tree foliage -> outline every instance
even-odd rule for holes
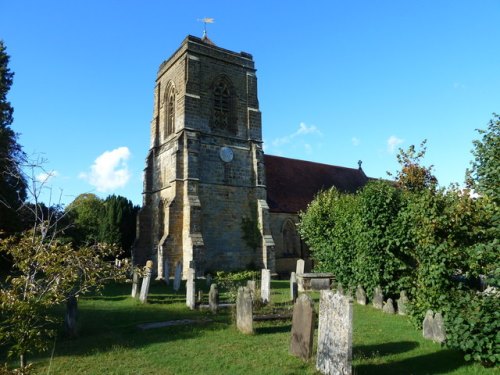
[[[21,171],[21,165],[25,160],[25,155],[20,145],[17,141],[17,135],[10,126],[13,121],[13,108],[7,99],[7,95],[13,82],[14,73],[10,71],[8,65],[10,57],[6,52],[5,44],[0,39],[0,237],[10,234],[20,229],[20,223],[19,218],[16,212],[23,203],[26,197],[26,182]]]

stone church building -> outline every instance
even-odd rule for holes
[[[268,155],[263,152],[261,113],[259,109],[256,71],[252,55],[244,52],[237,53],[218,47],[205,36],[201,39],[188,35],[170,58],[160,65],[154,91],[154,106],[150,132],[151,140],[145,168],[143,194],[143,206],[139,214],[136,241],[133,254],[135,264],[143,265],[149,258],[155,263],[158,275],[162,276],[165,266],[171,271],[180,261],[185,272],[191,264],[199,275],[220,270],[239,270],[249,268],[267,268],[274,272],[285,274],[294,270],[297,258],[308,258],[307,249],[297,233],[298,212],[305,209],[317,192],[335,186],[341,191],[354,192],[369,180],[361,168],[346,168]]]

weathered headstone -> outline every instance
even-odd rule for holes
[[[330,288],[330,280],[327,278],[318,278],[316,279],[311,279],[310,286],[312,291],[313,290],[329,290]]]
[[[408,297],[407,299],[406,293],[404,290],[400,292],[400,297],[401,298],[397,299],[397,306],[398,314],[401,315],[406,315],[407,313]]]
[[[395,312],[394,303],[393,305],[393,300],[390,298],[388,298],[383,308],[383,312],[390,314],[394,314]]]
[[[195,297],[195,270],[191,268],[189,268],[187,272],[186,291],[186,304],[191,310],[195,309],[196,304]]]
[[[239,287],[237,296],[236,307],[236,321],[237,327],[239,331],[245,334],[253,334],[253,308],[252,293],[248,287]]]
[[[70,337],[77,337],[77,327],[76,325],[77,321],[78,305],[76,297],[72,295],[67,298],[66,304],[66,310],[64,324],[66,334]]]
[[[169,271],[169,266],[168,259],[165,259],[164,262],[163,272],[164,274],[164,278],[166,285],[169,285],[169,276],[170,278]]]
[[[270,270],[268,269],[262,269],[261,272],[261,299],[263,303],[269,303],[270,301],[270,285],[271,277]]]
[[[298,259],[296,265],[296,276],[304,274],[305,263],[303,259]],[[304,292],[303,278],[297,278],[298,286],[298,291],[300,292]]]
[[[318,336],[318,344],[316,364],[316,369],[325,374],[352,375],[352,343],[353,321],[353,307],[351,299],[337,292],[335,293],[330,290],[322,290],[320,296]]]
[[[366,305],[367,301],[367,298],[366,293],[362,286],[360,285],[359,284],[356,290],[356,300],[358,304],[362,305]]]
[[[132,287],[131,296],[132,298],[136,298],[137,296],[138,287],[140,276],[139,278],[139,274],[136,269],[133,271],[132,282]]]
[[[434,327],[434,314],[432,310],[427,310],[423,322],[423,337],[427,339],[431,339],[431,341],[434,337],[434,331],[433,333]]]
[[[315,313],[313,300],[306,294],[302,294],[297,300],[294,305],[292,321],[292,326],[290,346],[289,351],[292,354],[304,360],[308,360],[312,356],[315,323]]]
[[[181,262],[177,262],[176,265],[174,282],[173,289],[174,287],[174,291],[178,291],[180,288],[182,276],[182,264]]]
[[[290,299],[295,303],[296,300],[298,295],[298,288],[296,274],[295,272],[291,272],[290,279]]]
[[[219,302],[219,294],[217,284],[211,284],[209,294],[209,307],[212,313],[217,313]]]
[[[255,280],[247,280],[247,284],[246,286],[250,289],[253,294],[254,295],[255,295],[256,289],[256,284]]]
[[[440,343],[442,343],[446,341],[446,333],[445,329],[444,320],[441,314],[442,313],[437,312],[434,316],[433,338],[433,341]]]
[[[201,290],[199,290],[197,294],[197,303],[200,304],[202,303],[203,299],[203,291]]]
[[[152,273],[153,263],[150,259],[146,262],[145,271],[144,269],[145,275],[142,281],[141,289],[139,299],[141,303],[146,303],[149,290],[150,282]]]
[[[377,286],[374,291],[373,298],[372,302],[374,307],[378,309],[382,309],[383,307],[383,301],[384,299],[382,290],[380,286]]]

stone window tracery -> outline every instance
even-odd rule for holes
[[[175,89],[172,85],[167,92],[166,96],[165,123],[165,137],[167,137],[175,132]]]
[[[236,123],[237,122],[236,115],[236,102],[233,88],[230,81],[225,77],[220,77],[214,82],[212,90],[213,96],[212,119],[212,129],[227,131],[234,134],[237,130]]]

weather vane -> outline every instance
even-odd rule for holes
[[[204,23],[204,25],[203,38],[207,37],[207,31],[206,27],[209,22],[210,24],[214,23],[214,18],[210,18],[204,17],[206,18],[200,19],[197,20]]]

